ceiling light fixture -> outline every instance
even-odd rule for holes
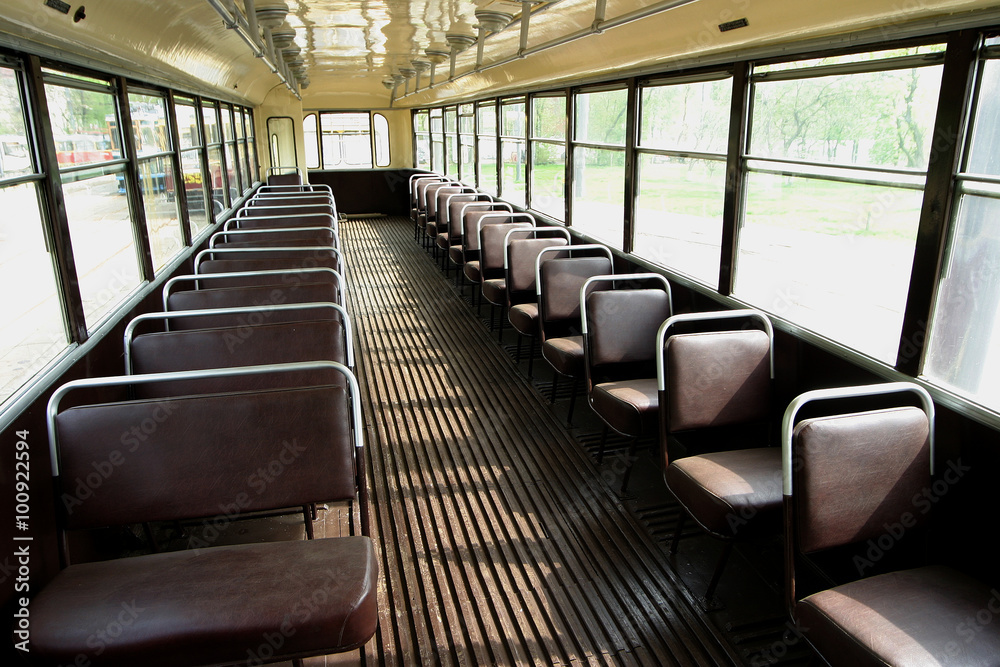
[[[456,57],[459,52],[463,51],[476,42],[476,37],[465,31],[465,26],[461,24],[453,25],[453,31],[446,34],[445,39],[451,47],[450,56],[450,78],[454,78],[455,72]]]
[[[425,54],[431,64],[431,79],[430,86],[433,87],[435,82],[435,70],[437,65],[445,62],[449,58],[450,50],[447,45],[439,43],[433,43],[425,49]]]

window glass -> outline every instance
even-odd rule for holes
[[[0,68],[0,179],[22,176],[34,172],[32,154],[25,126],[16,73],[10,69]]]
[[[624,200],[625,154],[623,150],[613,150],[578,147],[574,148],[574,180],[572,209],[573,213],[572,224],[573,228],[596,238],[616,248],[622,249],[624,224]]]
[[[320,119],[322,159],[324,169],[338,169],[369,168],[373,165],[369,113],[343,113],[321,112]]]
[[[427,110],[423,110],[415,113],[414,116],[414,130],[417,132],[429,132],[429,114]]]
[[[498,195],[497,158],[497,145],[496,134],[497,130],[496,107],[495,102],[485,102],[477,104],[477,183],[479,188],[486,192],[494,195]]]
[[[526,144],[525,140],[503,139],[501,143],[502,159],[502,178],[500,195],[509,202],[524,207],[526,203]]]
[[[644,87],[641,93],[641,115],[640,146],[644,148],[654,148],[705,153],[725,154],[727,150],[728,131],[732,86],[732,78],[722,80]]]
[[[748,180],[745,219],[741,233],[735,295],[762,308],[883,361],[895,363],[911,268],[922,194],[914,190],[769,174],[751,174]]]
[[[5,292],[5,316],[0,321],[0,403],[8,398],[67,347],[67,338],[55,276],[53,260],[44,238],[38,198],[35,183],[23,183],[15,186],[0,187],[0,209],[6,213],[0,216],[0,281],[9,288]],[[0,108],[0,120],[16,125],[20,116],[19,96],[14,88],[11,107]],[[6,88],[8,70],[0,69],[0,87]]]
[[[481,135],[496,135],[496,104],[491,101],[486,103],[481,103],[477,106],[478,120],[478,133]]]
[[[563,95],[558,97],[537,97],[532,100],[532,138],[564,140],[566,136],[566,99]]]
[[[186,196],[189,220],[193,237],[211,224],[211,218],[208,213],[209,193],[203,182],[201,167],[201,148],[181,152],[181,161],[182,175]]]
[[[923,66],[817,76],[764,78],[754,75],[750,152],[765,159],[749,159],[743,227],[740,234],[734,294],[754,305],[886,363],[896,362],[926,175],[941,68],[940,63]]]
[[[180,148],[183,149],[201,146],[201,137],[198,127],[198,121],[195,107],[191,105],[179,103],[175,105],[180,142]]]
[[[722,161],[665,156],[656,154],[641,154],[639,158],[634,254],[654,263],[688,275],[712,287],[718,285],[722,235],[722,219],[726,171],[726,163]]]
[[[145,155],[167,152],[171,150],[169,138],[166,127],[166,100],[161,97],[143,95],[129,94],[130,114],[132,118],[133,133],[137,154],[140,158]]]
[[[102,92],[82,90],[49,84],[45,86],[59,167],[63,168],[105,162],[122,157],[113,96]]]
[[[445,175],[455,179],[459,179],[459,163],[458,140],[456,136],[449,135],[445,135],[445,152],[446,158],[445,171]]]
[[[218,115],[217,111],[214,105],[204,104],[202,110],[203,114],[204,132],[205,139],[208,144],[216,144],[221,142],[221,137],[219,128]]]
[[[458,131],[457,126],[457,107],[449,107],[444,109],[444,130],[446,134],[457,134]]]
[[[236,157],[233,143],[227,143],[224,145],[225,155],[225,159],[227,182],[229,187],[230,203],[239,198],[240,194],[240,187],[236,170]]]
[[[465,104],[459,106],[459,132],[465,134],[471,134],[475,132],[475,108],[473,104]]]
[[[934,117],[941,76],[941,66],[925,67],[778,81],[762,81],[755,85],[750,151],[751,155],[846,165],[925,169],[930,153]]]
[[[996,222],[1000,213],[1000,198],[966,195],[962,199],[958,216],[949,244],[946,270],[938,289],[922,373],[927,377],[994,410],[1000,410],[1000,328],[997,324],[997,317],[1000,312],[1000,229]],[[977,140],[981,140],[984,134],[977,134]]]
[[[161,156],[142,161],[139,166],[141,191],[154,269],[158,271],[183,248],[183,243],[177,209],[174,185],[175,181],[172,163],[168,157]]]
[[[234,132],[232,112],[232,108],[226,104],[222,104],[220,110],[220,114],[222,121],[223,135],[224,141],[231,142],[234,138]]]
[[[431,168],[430,139],[428,134],[418,134],[416,137],[416,146],[415,167],[429,171]]]
[[[374,132],[375,154],[375,167],[388,167],[390,163],[389,136],[389,128],[387,120],[384,115],[375,112],[372,117]]]
[[[715,288],[718,284],[721,252],[722,218],[726,172],[726,156],[732,79],[728,78],[719,81],[681,83],[642,88],[640,96],[640,153],[638,159],[638,185],[633,246],[635,254],[656,264],[687,275]],[[707,158],[692,158],[687,152],[697,152]]]
[[[565,145],[543,142],[532,142],[531,181],[531,208],[551,216],[560,221],[565,220]]]
[[[495,137],[479,137],[478,142],[477,179],[478,187],[485,192],[495,195],[498,193],[497,168],[497,143]]]
[[[310,169],[319,169],[319,163],[318,140],[317,127],[317,115],[314,113],[310,113],[303,119],[303,132],[305,148],[306,166]],[[272,150],[272,155],[277,153],[277,150]]]
[[[219,213],[229,207],[228,192],[222,165],[222,151],[220,147],[216,146],[208,149],[207,153],[210,178],[210,194],[213,204],[214,212]]]
[[[575,139],[581,142],[620,146],[625,146],[627,103],[627,90],[618,90],[577,94],[575,98]]]
[[[76,268],[88,328],[92,329],[134,290],[141,283],[131,219],[126,197],[121,193],[118,177],[121,173],[120,167],[117,173],[75,173],[80,180],[64,177],[63,189]]]
[[[1000,146],[1000,61],[990,60],[984,64],[980,86],[978,107],[975,112],[971,145],[965,171],[974,174],[1000,176],[1000,155],[997,150]]]

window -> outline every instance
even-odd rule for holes
[[[25,122],[19,72],[7,67],[0,67],[0,209],[6,213],[0,217],[0,283],[7,286],[4,299],[6,314],[0,324],[0,402],[7,399],[66,348],[68,341],[55,275],[53,257],[45,237],[36,181],[38,177],[31,140]]]
[[[502,165],[501,172],[500,196],[514,205],[526,206],[526,180],[527,176],[526,161],[526,105],[523,98],[504,100],[501,105],[500,144]]]
[[[445,166],[444,135],[443,109],[430,109],[430,116],[431,148],[431,157],[432,169],[440,173],[444,172]]]
[[[822,60],[800,68],[755,70],[744,220],[740,236],[735,295],[761,308],[892,365],[896,359],[912,261],[941,73],[940,58],[914,57],[916,51],[861,55],[847,70],[842,60],[832,67]]]
[[[446,155],[445,170],[444,174],[457,181],[460,176],[459,153],[458,132],[457,111],[457,107],[449,107],[444,109],[445,157]]]
[[[619,249],[623,246],[624,226],[625,130],[627,115],[627,90],[614,90],[578,93],[575,98],[574,174],[572,201],[572,224],[574,228]]]
[[[995,181],[1000,172],[1000,60],[988,59],[983,64],[970,135],[967,144],[966,157],[958,179],[959,196],[957,210],[946,249],[944,270],[938,286],[922,372],[928,379],[966,396],[995,411],[1000,411],[1000,328],[996,320],[1000,309],[1000,228],[997,223],[1000,212],[1000,188]]]
[[[375,167],[388,167],[390,164],[390,158],[389,129],[388,122],[384,115],[377,113],[372,113],[373,137],[375,153]]]
[[[464,183],[476,183],[476,175],[475,144],[476,140],[475,131],[475,107],[471,104],[459,105],[459,130],[460,152],[459,158],[460,166],[460,180]]]
[[[223,146],[218,113],[214,104],[206,103],[202,105],[202,114],[210,179],[211,195],[214,207],[220,212],[230,206],[229,189],[226,179],[227,175],[223,168]]]
[[[531,153],[531,197],[530,208],[549,215],[558,220],[565,220],[565,185],[566,155],[565,150],[567,109],[565,95],[532,98]]]
[[[477,117],[477,184],[480,189],[493,195],[498,195],[497,134],[497,125],[496,104],[492,101],[478,103],[476,107]]]
[[[124,163],[114,97],[107,82],[88,83],[86,88],[76,86],[76,80],[48,74],[45,86],[60,172],[78,280],[88,329],[92,330],[141,283],[134,232],[127,199],[120,185],[124,176]]]
[[[431,170],[430,133],[429,112],[426,110],[416,112],[413,116],[413,121],[415,140],[415,167],[426,170]]]
[[[237,165],[238,161],[235,144],[235,135],[232,108],[229,104],[220,104],[220,113],[223,131],[226,174],[229,191],[229,201],[232,206],[240,196],[243,190],[242,184],[240,183]]]
[[[179,146],[181,150],[181,179],[185,189],[189,220],[193,237],[212,224],[209,205],[210,192],[203,181],[202,164],[203,159],[202,142],[202,134],[194,101],[175,97],[175,113],[177,120],[179,135]]]
[[[722,215],[726,174],[726,158],[732,79],[728,76],[718,80],[644,85],[640,91],[640,124],[638,154],[638,185],[633,248],[636,255],[657,264],[688,275],[712,287],[718,285],[722,235]]]
[[[306,166],[310,169],[319,169],[320,165],[318,135],[318,122],[316,113],[311,113],[306,115],[303,121],[303,131],[305,148]],[[272,155],[279,155],[281,159],[285,159],[283,153],[277,148],[281,145],[280,137],[272,134],[271,137],[272,151]]]
[[[348,113],[320,112],[320,121],[322,169],[348,169],[373,167],[370,118],[368,113]]]
[[[176,201],[175,178],[172,159],[173,151],[166,121],[166,100],[159,96],[129,93],[129,103],[140,176],[139,186],[142,197],[147,229],[154,269],[159,270],[184,247]],[[124,178],[120,179],[120,190],[124,195]]]

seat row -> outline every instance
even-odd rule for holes
[[[68,382],[52,395],[47,413],[55,485],[62,500],[58,525],[62,569],[33,600],[30,658],[40,664],[79,664],[80,657],[97,664],[196,665],[272,662],[353,650],[367,643],[377,627],[377,562],[370,534],[359,387],[352,371],[354,358],[346,263],[340,252],[337,214],[331,191],[316,186],[286,184],[262,187],[194,259],[194,274],[172,278],[163,289],[164,312],[142,314],[127,325],[124,338],[125,375]],[[74,532],[124,524],[143,524],[154,553],[102,562],[75,562],[69,550]],[[221,530],[239,519],[302,512],[306,540],[222,545]],[[161,551],[151,524],[179,520],[212,529],[190,534],[188,548]],[[322,503],[347,503],[350,527],[337,537],[317,537],[312,526]]]
[[[626,492],[638,439],[655,435],[665,483],[683,510],[669,549],[676,554],[686,519],[725,544],[704,597],[711,601],[735,542],[763,535],[783,535],[785,548],[785,591],[788,613],[809,642],[831,665],[995,664],[1000,651],[1000,627],[978,623],[974,634],[957,632],[990,605],[996,593],[988,585],[946,567],[928,567],[885,573],[809,593],[797,576],[801,563],[813,563],[824,554],[845,552],[920,532],[929,517],[913,505],[934,482],[934,405],[927,391],[915,383],[891,383],[804,392],[787,406],[776,438],[774,336],[770,318],[756,310],[674,314],[669,283],[659,274],[615,274],[611,251],[602,245],[573,244],[565,228],[538,227],[530,214],[513,212],[508,205],[438,175],[416,174],[411,180],[411,212],[416,238],[442,251],[442,259],[462,268],[463,277],[478,286],[482,298],[505,311],[512,327],[532,340],[528,375],[537,341],[554,372],[552,403],[560,376],[584,383],[590,407],[605,425],[597,463],[601,462],[609,429],[631,439],[621,490]],[[568,414],[572,420],[575,386]]]

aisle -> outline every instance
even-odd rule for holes
[[[380,629],[364,653],[367,664],[589,664],[706,665],[732,664],[679,592],[659,549],[601,479],[590,458],[568,433],[423,250],[413,240],[411,223],[405,218],[375,218],[342,222],[341,234],[350,270],[350,310],[354,319],[367,443],[374,537],[381,546]]]

